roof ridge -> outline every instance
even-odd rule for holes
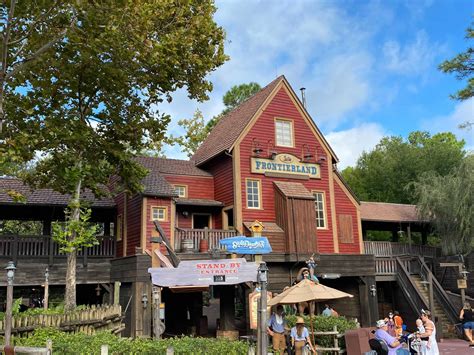
[[[416,204],[412,204],[396,203],[387,202],[375,201],[361,201],[361,203],[365,203],[380,204],[388,204],[392,205],[409,206],[417,206]]]

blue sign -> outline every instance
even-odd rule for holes
[[[237,236],[220,240],[220,245],[225,246],[228,252],[238,254],[267,254],[272,252],[272,249],[268,240],[266,237],[255,237]]]

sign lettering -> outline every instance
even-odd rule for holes
[[[278,154],[274,159],[270,159],[255,157],[251,157],[251,172],[259,174],[272,173],[278,173],[288,175],[305,175],[310,178],[317,179],[321,178],[320,169],[319,164],[302,162],[296,157],[290,154]]]
[[[225,246],[227,251],[231,253],[240,254],[266,254],[271,253],[272,249],[268,240],[266,237],[254,237],[238,236],[236,237],[226,238],[219,241],[220,245]]]

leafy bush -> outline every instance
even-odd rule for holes
[[[48,339],[53,340],[53,353],[66,355],[73,354],[100,354],[101,345],[107,344],[109,347],[109,354],[165,354],[168,347],[173,346],[175,354],[194,354],[198,355],[211,354],[219,354],[234,355],[247,354],[248,350],[248,344],[240,341],[231,341],[222,339],[206,338],[178,337],[160,340],[120,338],[107,332],[102,332],[92,336],[81,333],[75,334],[67,333],[51,328],[40,328],[35,331],[33,335],[28,338],[13,338],[15,345],[44,347]]]
[[[305,321],[305,325],[311,333],[311,329],[315,332],[333,331],[336,325],[338,333],[343,334],[348,330],[355,329],[359,326],[354,320],[349,320],[342,316],[338,317],[329,317],[318,315],[311,318],[308,316],[302,316]],[[333,347],[333,336],[315,336],[315,340],[317,345],[324,347]],[[291,315],[286,317],[289,327],[295,326],[297,317],[296,315]],[[344,336],[339,341],[340,347],[345,347]],[[312,329],[311,327],[311,321],[312,322]]]
[[[20,312],[20,306],[22,303],[22,297],[14,300],[12,307],[12,315],[16,318],[43,314],[45,315],[64,314],[64,304],[62,303],[55,307],[51,307],[46,310],[43,308],[30,308],[24,311],[25,312]],[[83,310],[88,307],[84,305],[79,305],[81,306],[77,306],[73,312]],[[5,316],[5,312],[0,312],[0,320],[4,320]]]

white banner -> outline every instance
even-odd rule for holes
[[[177,268],[149,268],[148,271],[151,275],[153,284],[157,286],[165,287],[182,286],[198,286],[221,285],[228,285],[237,284],[245,282],[257,282],[257,271],[258,265],[254,262],[248,262],[243,258],[236,259],[200,260],[181,261]]]

